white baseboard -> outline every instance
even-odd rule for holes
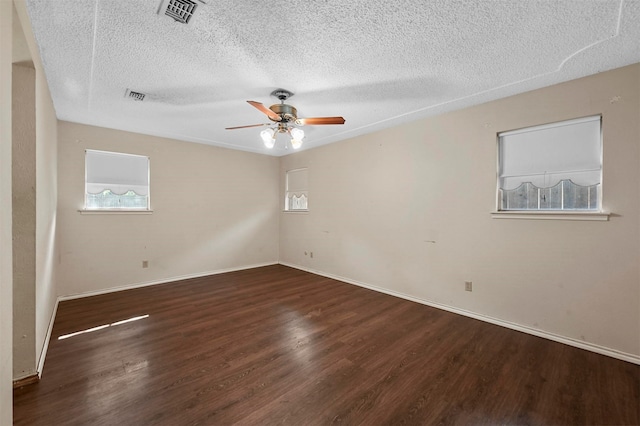
[[[250,265],[239,267],[223,269],[212,271],[190,274],[179,276],[170,277],[152,281],[138,283],[134,283],[122,286],[74,294],[66,295],[58,297],[58,301],[63,301],[99,295],[150,286],[169,283],[171,282],[220,274],[274,265],[278,264],[278,262],[268,262],[265,263]]]
[[[365,283],[297,265],[284,262],[278,262],[282,265],[297,269],[343,282],[411,301],[468,317],[540,337],[614,358],[640,365],[640,356],[623,352],[617,350],[559,335],[542,330],[500,319],[431,301],[415,297],[402,293],[371,285]]]

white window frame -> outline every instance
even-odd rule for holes
[[[151,196],[150,185],[150,158],[144,155],[119,152],[90,149],[85,149],[85,167],[83,207],[80,212],[84,214],[107,214],[111,213],[128,214],[148,214],[152,213],[150,205]],[[87,158],[90,152],[101,154],[106,154],[118,156],[133,157],[138,157],[146,159],[146,185],[144,185],[146,192],[146,207],[117,207],[113,208],[87,207],[88,194],[89,194],[88,188],[90,184],[89,179],[88,163]]]
[[[286,171],[285,176],[285,188],[284,211],[287,212],[309,212],[308,203],[308,168],[304,167],[305,168],[299,168]],[[295,187],[293,191],[290,187],[290,175],[293,175],[295,173],[302,173],[302,172],[306,173],[305,180],[306,178],[307,183],[304,187],[296,188]],[[304,199],[305,208],[298,208],[292,205],[292,199],[291,197],[292,193],[299,193]]]
[[[562,121],[543,125],[533,126],[515,130],[498,133],[496,139],[496,157],[497,161],[496,178],[496,190],[495,211],[492,212],[492,217],[499,219],[505,218],[514,219],[547,219],[570,220],[608,220],[610,214],[603,211],[602,206],[603,195],[602,186],[602,171],[603,167],[602,154],[602,115],[596,115],[575,119]],[[545,209],[541,208],[537,210],[502,210],[501,184],[503,159],[501,157],[502,150],[501,139],[506,136],[561,127],[571,125],[577,125],[581,123],[596,121],[597,119],[599,123],[599,173],[600,175],[598,191],[598,204],[596,209]]]

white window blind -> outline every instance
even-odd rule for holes
[[[298,210],[308,210],[308,170],[304,168],[292,170],[286,172],[286,187],[285,210],[289,211]]]
[[[501,133],[499,135],[499,170],[498,174],[501,210],[554,210],[577,209],[595,210],[599,207],[602,167],[601,116],[588,117]]]
[[[107,209],[112,208],[148,208],[149,186],[149,157],[145,156],[121,153],[91,150],[86,150],[85,167],[85,208]]]
[[[564,179],[570,179],[577,185],[588,186],[600,183],[601,177],[601,145],[600,116],[594,116],[503,133],[499,134],[500,152],[500,188],[505,189],[513,189],[525,182],[530,182],[539,187],[549,187],[555,185]]]

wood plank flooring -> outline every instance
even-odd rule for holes
[[[273,425],[520,424],[640,424],[640,366],[618,360],[278,265],[63,302],[59,306],[41,382],[14,390],[14,425]],[[111,326],[59,340],[64,335],[105,325]],[[149,317],[121,324],[117,322],[144,315]]]

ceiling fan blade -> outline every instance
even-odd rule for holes
[[[262,124],[258,124],[239,126],[234,127],[230,127],[224,128],[227,130],[239,129],[243,128],[247,128],[256,127],[265,126],[269,125],[269,123],[266,123]]]
[[[275,121],[281,121],[282,117],[271,110],[262,104],[262,103],[254,101],[247,101],[248,103],[265,114],[270,118]]]
[[[345,119],[342,117],[316,117],[314,118],[300,118],[296,120],[296,124],[301,125],[333,125],[338,124],[340,125],[345,123]]]

